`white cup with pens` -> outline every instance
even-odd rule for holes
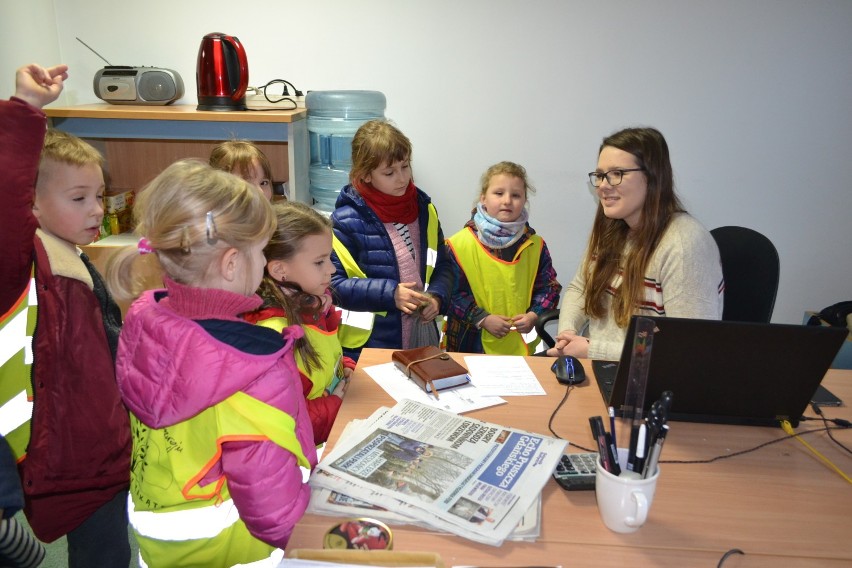
[[[660,472],[659,466],[655,464],[653,473],[644,478],[641,473],[626,470],[628,449],[618,448],[618,459],[621,472],[618,476],[609,472],[598,459],[595,484],[597,503],[602,520],[610,530],[620,533],[631,533],[637,531],[646,521],[653,501]]]

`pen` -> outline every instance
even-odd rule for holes
[[[618,452],[612,437],[610,433],[605,433],[605,438],[607,446],[608,457],[610,461],[612,469],[611,473],[615,475],[620,475],[621,470],[618,458]]]
[[[650,456],[646,464],[645,470],[643,473],[643,478],[647,478],[653,476],[656,471],[662,449],[669,427],[666,423],[662,427],[655,443],[651,450]]]
[[[613,406],[608,406],[608,412],[610,420],[611,430],[612,443],[613,447],[617,448],[616,432],[615,421],[615,412]]]
[[[594,417],[589,417],[589,421],[593,436],[597,442],[600,461],[605,470],[611,473],[613,472],[612,463],[609,457],[609,453],[606,442],[605,431],[603,427],[603,422],[601,416],[596,416]]]
[[[644,423],[639,425],[639,430],[637,439],[636,452],[635,451],[636,456],[633,465],[633,471],[637,473],[642,474],[645,463],[646,451],[646,447],[647,427]]]
[[[627,471],[634,471],[634,464],[636,457],[636,447],[638,439],[639,428],[634,419],[634,423],[631,427],[629,447],[629,451],[626,466]]]

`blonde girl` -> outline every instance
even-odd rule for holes
[[[142,191],[134,208],[137,234],[142,237],[136,250],[122,250],[107,270],[113,291],[121,298],[133,294],[132,264],[141,257],[157,259],[164,272],[165,289],[146,291],[130,307],[120,339],[117,360],[117,378],[122,397],[130,411],[133,440],[129,518],[144,563],[150,566],[225,566],[279,558],[293,528],[305,510],[310,495],[302,474],[317,463],[313,435],[292,353],[294,340],[302,334],[297,327],[281,333],[247,323],[240,315],[258,308],[262,300],[254,293],[262,279],[265,262],[263,249],[276,227],[272,207],[258,190],[243,180],[196,161],[182,161],[167,168]]]
[[[273,195],[272,178],[272,170],[270,162],[264,152],[252,142],[245,140],[231,140],[220,143],[212,150],[209,160],[210,165],[217,169],[229,172],[237,175],[260,189],[269,201]]]
[[[449,254],[455,275],[455,285],[451,305],[448,311],[445,337],[447,350],[468,352],[513,355],[528,355],[534,353],[538,340],[533,330],[540,313],[556,307],[561,289],[546,243],[528,224],[528,194],[534,191],[529,183],[525,167],[505,160],[489,167],[481,178],[479,197],[470,219],[463,229],[448,239]]]

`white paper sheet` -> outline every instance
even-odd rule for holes
[[[546,395],[545,391],[524,358],[520,356],[500,356],[479,355],[465,357],[465,363],[468,369],[472,382],[481,394],[492,396],[517,396]]]
[[[393,398],[398,402],[405,398],[458,414],[505,403],[505,400],[497,396],[488,395],[471,384],[444,391],[438,392],[439,400],[424,391],[391,362],[383,364],[365,367],[364,371]]]

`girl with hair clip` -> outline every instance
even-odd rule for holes
[[[452,284],[452,274],[444,244],[444,239],[437,212],[428,195],[413,184],[411,167],[412,147],[408,138],[392,124],[381,119],[363,123],[353,138],[350,183],[341,190],[332,217],[335,238],[332,258],[337,270],[331,282],[344,313],[339,336],[346,354],[356,358],[363,347],[402,349],[438,344],[438,331],[434,320],[448,305]]]
[[[262,308],[245,315],[247,320],[280,332],[289,325],[300,326],[306,334],[295,341],[295,354],[316,444],[323,444],[327,439],[342,402],[355,363],[351,358],[343,356],[337,333],[341,317],[340,312],[333,305],[329,288],[331,277],[335,270],[330,258],[332,250],[332,229],[330,221],[307,205],[296,202],[283,202],[273,205],[277,219],[277,228],[263,252],[267,260],[265,275],[258,291],[263,300]]]
[[[663,135],[655,128],[627,128],[605,138],[600,146],[597,169],[589,174],[592,185],[596,188],[599,204],[584,259],[563,297],[555,346],[547,351],[549,355],[565,354],[583,358],[619,360],[631,316],[644,314],[661,316],[720,320],[722,315],[724,282],[718,248],[709,232],[695,219],[687,214],[675,192],[668,147]],[[588,338],[578,335],[588,322]]]
[[[268,157],[252,142],[245,140],[230,140],[218,144],[211,152],[209,163],[214,168],[232,173],[254,185],[260,189],[269,201],[273,196],[272,177],[272,169]]]
[[[140,245],[118,252],[107,269],[113,291],[119,298],[133,297],[132,265],[137,259],[157,259],[164,272],[165,289],[144,292],[129,308],[118,348],[117,378],[122,397],[130,411],[133,440],[129,509],[130,524],[139,544],[141,560],[148,566],[224,566],[263,561],[276,566],[293,528],[308,504],[309,488],[302,478],[316,463],[316,449],[293,354],[294,341],[303,335],[298,326],[281,333],[246,322],[240,315],[258,308],[262,301],[255,293],[262,279],[265,261],[262,251],[277,226],[271,204],[249,183],[197,161],[180,161],[167,168],[142,191],[133,211]]]
[[[490,166],[482,176],[479,199],[466,226],[447,240],[455,276],[455,286],[451,305],[448,311],[445,338],[448,351],[514,355],[531,355],[540,341],[532,332],[541,313],[556,307],[561,289],[546,243],[528,224],[528,194],[534,190],[529,184],[525,167],[515,163],[506,161]]]

